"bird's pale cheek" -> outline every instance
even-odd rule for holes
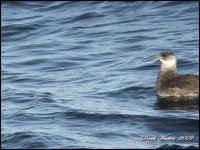
[[[165,64],[165,63],[161,58],[160,60],[161,64]]]

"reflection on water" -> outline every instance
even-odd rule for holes
[[[191,97],[185,98],[163,98],[157,97],[157,102],[155,104],[158,109],[170,109],[185,110],[198,110],[199,108],[199,97],[197,98],[189,98]]]

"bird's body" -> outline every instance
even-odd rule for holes
[[[198,97],[199,95],[199,76],[190,74],[180,74],[177,72],[176,63],[176,59],[172,52],[163,52],[158,55],[156,59],[161,61],[161,66],[159,74],[157,79],[156,86],[157,90],[157,94],[161,97]]]

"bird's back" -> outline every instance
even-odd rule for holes
[[[195,96],[195,97],[199,95],[199,76],[195,75],[187,74],[183,74],[185,75],[179,75],[174,78],[167,81],[163,83],[159,90],[160,96],[174,96],[178,97],[185,96]]]

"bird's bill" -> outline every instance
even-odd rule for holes
[[[154,57],[154,60],[160,60],[162,57],[159,55],[158,55]]]

